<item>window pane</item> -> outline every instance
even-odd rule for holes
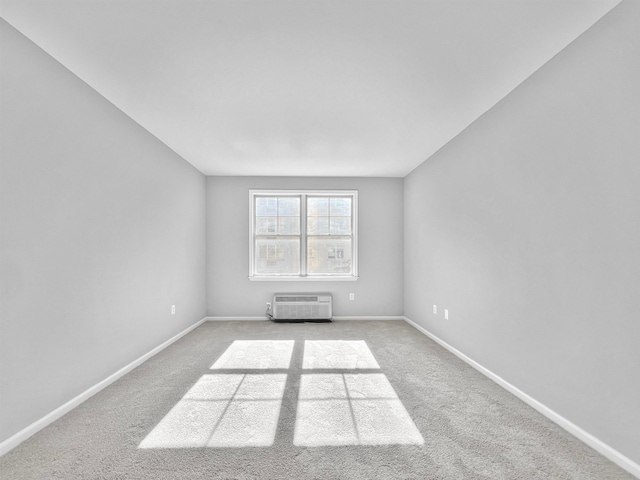
[[[256,217],[256,234],[261,235],[277,234],[277,217]]]
[[[300,274],[300,242],[299,238],[292,239],[288,238],[257,238],[255,242],[255,272],[257,275],[280,274]]]
[[[273,197],[256,197],[256,216],[277,216],[277,198]]]
[[[308,235],[329,235],[329,217],[309,217],[307,223],[307,231]]]
[[[307,256],[308,274],[351,274],[352,270],[352,242],[351,238],[338,239],[326,237],[313,237],[308,238]]]
[[[278,200],[278,216],[299,216],[300,212],[300,197],[279,197]]]
[[[327,198],[307,197],[307,216],[325,216],[329,214],[329,199]]]
[[[351,235],[351,217],[333,217],[332,215],[330,225],[330,233],[333,235]]]
[[[330,198],[330,216],[351,216],[351,198]]]
[[[300,234],[300,217],[278,217],[278,233],[282,235],[296,235]]]
[[[355,233],[357,229],[356,218],[357,212],[353,211],[357,194],[351,191],[284,191],[252,190],[254,212],[251,256],[253,262],[250,274],[263,277],[274,276],[355,275],[356,254],[354,250],[357,244]],[[302,261],[301,255],[306,255],[307,262]]]

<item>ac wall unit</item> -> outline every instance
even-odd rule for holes
[[[330,321],[332,317],[332,295],[329,293],[276,293],[273,298],[271,318],[275,321],[290,321],[323,322]]]

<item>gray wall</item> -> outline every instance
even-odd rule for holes
[[[0,125],[1,140],[0,175],[0,442],[6,439],[204,317],[205,312],[205,177],[14,29],[0,19],[1,70]],[[170,305],[177,305],[177,315],[170,315]]]
[[[640,390],[637,379],[640,362],[640,294],[640,135],[640,83],[639,4],[626,1],[406,179],[356,178],[280,178],[214,177],[206,178],[0,19],[2,54],[0,110],[0,442],[205,316],[260,316],[274,291],[328,290],[334,292],[336,316],[400,315],[404,314],[525,392],[626,455],[640,463]],[[358,189],[360,193],[360,279],[356,282],[249,282],[248,277],[248,190],[252,188]],[[442,308],[450,309],[451,320],[443,321]],[[437,316],[429,312],[433,302],[441,308]],[[177,304],[177,315],[170,316],[169,305]]]
[[[405,178],[405,315],[512,384],[636,462],[640,462],[640,210],[640,2],[624,2],[434,156]],[[450,320],[444,320],[441,309],[450,309]],[[430,305],[438,304],[438,315],[432,315]]]
[[[207,243],[208,247],[207,294],[208,315],[213,316],[264,316],[265,303],[272,300],[273,293],[280,291],[328,291],[334,294],[334,316],[397,316],[403,314],[403,181],[398,178],[307,178],[285,177],[207,177]],[[358,189],[359,196],[359,281],[324,281],[318,282],[286,281],[249,281],[249,189]],[[349,292],[355,293],[355,301],[349,301]]]

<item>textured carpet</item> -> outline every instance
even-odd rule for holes
[[[275,324],[266,322],[207,322],[37,434],[0,459],[0,477],[4,479],[357,479],[630,479],[634,478],[402,321],[355,321],[324,324]]]

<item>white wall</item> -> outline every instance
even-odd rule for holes
[[[205,316],[205,177],[6,23],[0,19],[1,68],[0,127],[1,140],[0,179],[0,443]],[[170,304],[177,304],[177,314],[170,315]]]
[[[274,292],[329,291],[334,295],[334,316],[399,316],[403,314],[403,207],[402,178],[314,178],[280,177],[207,177],[207,224],[208,266],[207,303],[209,316],[253,317],[264,316],[266,302],[271,301]],[[355,189],[359,191],[359,281],[281,282],[249,281],[249,189]],[[355,293],[355,301],[349,301],[349,292]]]
[[[405,315],[485,367],[631,459],[640,464],[640,80],[640,2],[624,2],[434,156],[405,178]],[[450,320],[443,320],[442,309],[450,309]],[[431,314],[430,304],[440,307],[438,315]]]

